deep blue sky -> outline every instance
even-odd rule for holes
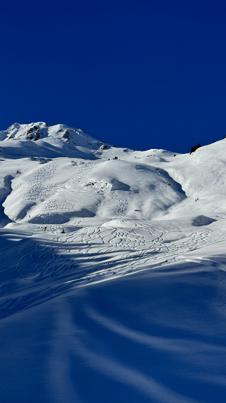
[[[15,121],[23,122],[42,120],[52,123],[61,122],[86,129],[93,136],[115,144],[143,149],[157,147],[172,149],[178,151],[186,151],[195,141],[204,144],[226,136],[226,4],[216,1],[132,0],[110,1],[88,0],[53,2],[40,0],[36,2],[22,1],[1,2],[0,15],[0,98],[1,114],[0,127],[4,128]]]

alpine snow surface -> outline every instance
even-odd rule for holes
[[[0,278],[0,401],[4,403],[14,402],[29,403],[79,402],[90,403],[125,402],[129,403],[160,402],[225,402],[226,390],[226,275],[226,139],[197,149],[193,154],[179,154],[163,150],[138,151],[114,147],[94,139],[79,129],[74,129],[61,124],[50,126],[43,122],[26,124],[14,124],[0,133],[0,249],[1,253]]]

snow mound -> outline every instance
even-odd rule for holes
[[[119,160],[107,161],[102,160],[85,163],[81,160],[70,160],[66,158],[58,158],[58,160],[54,159],[44,164],[35,164],[34,168],[14,178],[11,192],[4,201],[3,205],[5,213],[12,221],[28,221],[34,223],[67,223],[81,217],[96,217],[110,219],[114,217],[143,218],[151,219],[166,214],[169,208],[183,200],[185,196],[180,186],[169,176],[167,172],[161,169],[132,162]]]

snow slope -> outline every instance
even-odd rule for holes
[[[226,140],[202,147],[192,154],[181,155],[163,150],[138,151],[110,146],[89,136],[81,130],[59,125],[50,126],[43,122],[26,124],[15,124],[0,133],[0,248],[1,254],[0,293],[0,371],[1,375],[0,400],[4,402],[117,402],[225,402],[225,308],[226,185]]]

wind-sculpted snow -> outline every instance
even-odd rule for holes
[[[115,402],[143,403],[148,402],[169,403],[225,402],[226,388],[225,380],[226,370],[225,315],[226,229],[225,191],[226,173],[226,140],[199,149],[192,154],[179,155],[163,150],[136,151],[113,147],[91,138],[81,130],[61,125],[49,126],[44,122],[25,125],[15,124],[0,133],[0,329],[0,401],[5,403],[20,402],[26,403]]]
[[[187,403],[202,402],[224,402],[226,389],[225,379],[226,375],[225,360],[226,356],[225,327],[225,271],[220,269],[226,264],[219,258],[213,263],[202,264],[195,262],[147,270],[140,274],[89,287],[61,290],[62,296],[12,317],[0,321],[1,381],[0,390],[1,400],[6,403],[17,401],[19,395],[20,401],[39,403],[41,398],[42,402],[117,402],[183,402]]]

